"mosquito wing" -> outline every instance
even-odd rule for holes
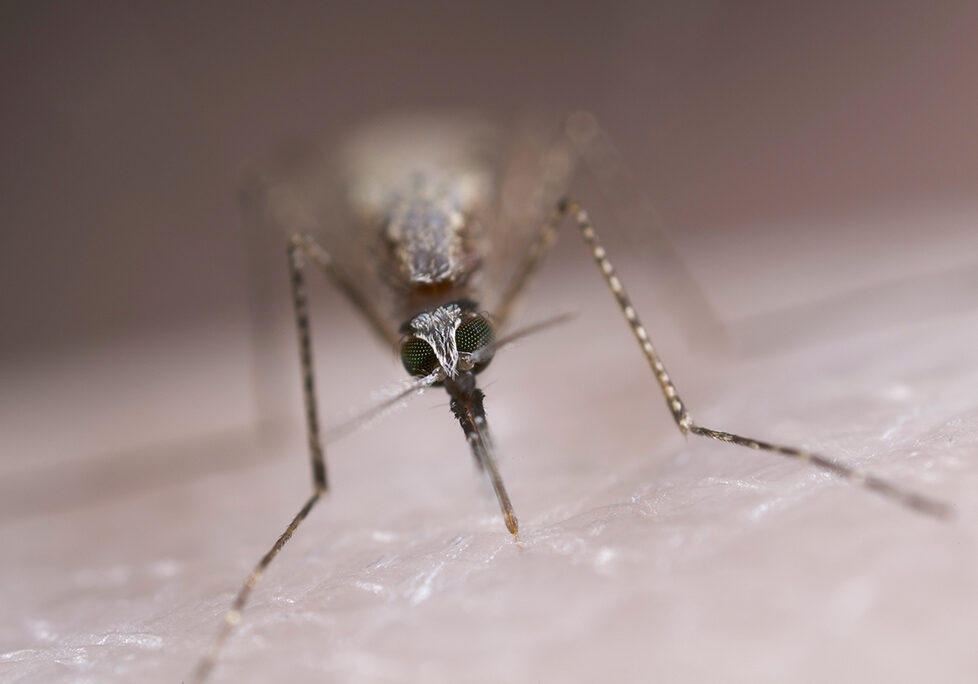
[[[496,208],[490,234],[483,280],[484,304],[489,311],[497,312],[502,298],[546,220],[562,196],[566,194],[577,164],[577,157],[570,140],[563,133],[562,118],[539,114],[524,117],[511,127],[506,144],[502,147],[503,161],[497,187]]]
[[[295,233],[308,234],[329,254],[333,268],[345,282],[354,284],[361,296],[373,309],[387,315],[387,296],[370,263],[371,258],[360,235],[345,214],[343,207],[344,197],[340,167],[334,155],[323,153],[321,148],[306,142],[299,142],[282,148],[269,160],[246,174],[240,192],[240,201],[247,225],[254,230],[253,240],[258,246],[265,262],[272,258],[283,264],[286,240]],[[391,329],[396,328],[391,321],[385,321]]]
[[[603,200],[590,208],[603,235],[621,243],[631,262],[646,270],[652,279],[657,303],[671,315],[687,343],[709,353],[719,353],[725,345],[725,327],[673,245],[674,235],[662,222],[651,200],[632,177],[616,146],[590,114],[579,112],[566,117],[538,117],[524,120],[511,137],[506,164],[500,183],[498,220],[491,250],[492,266],[487,271],[487,293],[501,296],[560,199],[573,190],[572,185],[579,174],[585,177]],[[500,302],[490,297],[486,301],[494,312]]]

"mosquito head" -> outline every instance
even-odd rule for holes
[[[477,373],[487,366],[492,358],[495,331],[489,318],[475,311],[476,305],[468,299],[440,306],[432,310],[417,314],[402,327],[402,332],[405,336],[400,347],[401,360],[406,370],[413,376],[426,376],[438,370],[442,378],[455,378],[459,373],[471,371]]]

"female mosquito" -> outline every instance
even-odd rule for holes
[[[674,422],[681,432],[798,459],[919,513],[946,519],[954,513],[952,507],[820,454],[704,426],[693,420],[597,235],[586,210],[572,198],[559,199],[579,159],[592,160],[609,147],[606,138],[589,115],[573,115],[557,140],[535,147],[522,140],[511,157],[523,156],[521,164],[503,164],[498,130],[478,119],[423,116],[395,118],[365,129],[338,155],[347,230],[324,224],[325,219],[326,176],[306,169],[292,178],[257,179],[245,194],[247,203],[288,235],[287,252],[301,363],[302,383],[312,471],[312,492],[280,537],[254,568],[229,608],[211,647],[194,672],[193,681],[203,681],[213,669],[257,581],[329,487],[317,406],[306,282],[307,265],[317,266],[365,317],[379,337],[399,349],[401,361],[412,380],[401,392],[375,409],[375,413],[431,386],[444,387],[478,466],[487,473],[508,531],[517,539],[520,525],[498,469],[477,377],[503,345],[550,322],[500,336],[510,320],[513,305],[555,241],[560,226],[568,216],[576,226],[649,365]]]

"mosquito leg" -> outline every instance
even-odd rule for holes
[[[297,234],[289,240],[288,251],[291,288],[298,336],[311,465],[313,485],[313,492],[293,519],[271,548],[256,565],[234,599],[209,650],[199,663],[192,675],[191,681],[199,683],[206,679],[216,664],[223,648],[241,618],[242,612],[252,591],[262,575],[328,488],[324,454],[320,435],[314,379],[311,337],[305,279],[305,255],[313,244],[307,237]],[[313,255],[326,258],[324,263],[328,263],[328,255],[321,249]]]
[[[906,490],[875,476],[825,456],[795,447],[784,446],[699,425],[693,421],[649,336],[603,248],[585,210],[572,200],[563,200],[557,205],[545,230],[555,234],[558,224],[568,213],[572,214],[582,236],[641,348],[654,374],[673,419],[682,432],[758,450],[765,451],[800,460],[849,482],[879,494],[914,511],[945,519],[952,517],[954,508],[944,502]],[[548,244],[554,241],[551,235]]]
[[[290,239],[288,251],[293,302],[298,335],[304,402],[306,414],[308,441],[311,460],[314,490],[324,493],[328,487],[323,448],[321,442],[315,388],[310,326],[304,273],[305,261],[305,238],[297,234]]]
[[[192,674],[190,681],[197,684],[205,681],[215,666],[223,648],[234,629],[241,620],[242,612],[251,593],[261,576],[291,537],[294,532],[305,518],[325,491],[317,488],[290,523],[271,548],[261,559],[254,568],[246,581],[240,589],[225,616],[208,652],[201,660]]]
[[[393,329],[385,318],[356,285],[338,266],[332,256],[307,233],[296,233],[291,236],[290,244],[294,245],[303,252],[305,256],[318,266],[328,277],[332,283],[369,322],[379,336],[392,346],[398,342],[400,335]]]

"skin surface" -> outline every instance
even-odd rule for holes
[[[702,363],[663,328],[660,345],[693,415],[709,424],[816,449],[958,505],[958,520],[943,525],[781,458],[679,435],[599,276],[576,244],[547,266],[520,318],[529,322],[567,306],[566,292],[574,291],[578,318],[502,351],[480,379],[504,477],[521,521],[521,545],[506,532],[488,482],[474,475],[471,456],[440,390],[327,449],[332,490],[261,581],[213,681],[260,681],[285,676],[297,681],[595,681],[644,681],[653,676],[672,681],[965,681],[976,664],[970,637],[978,627],[974,504],[978,364],[973,361],[978,325],[973,311],[906,321],[724,364]],[[308,469],[297,386],[281,400],[295,409],[292,424],[259,438],[245,432],[147,452],[110,494],[13,517],[0,530],[0,543],[15,551],[4,564],[3,676],[10,681],[180,681],[202,654],[241,580],[308,492]],[[350,391],[323,392],[323,415],[341,415],[373,388],[400,376],[399,364],[363,341],[367,330],[349,311],[318,309],[335,324],[316,340],[321,381]],[[186,475],[146,485],[161,457]],[[98,486],[79,478],[67,486],[54,479],[46,485],[72,492]],[[642,293],[642,271],[622,268],[627,285]],[[281,352],[294,355],[286,319]],[[201,352],[188,345],[186,362]]]

